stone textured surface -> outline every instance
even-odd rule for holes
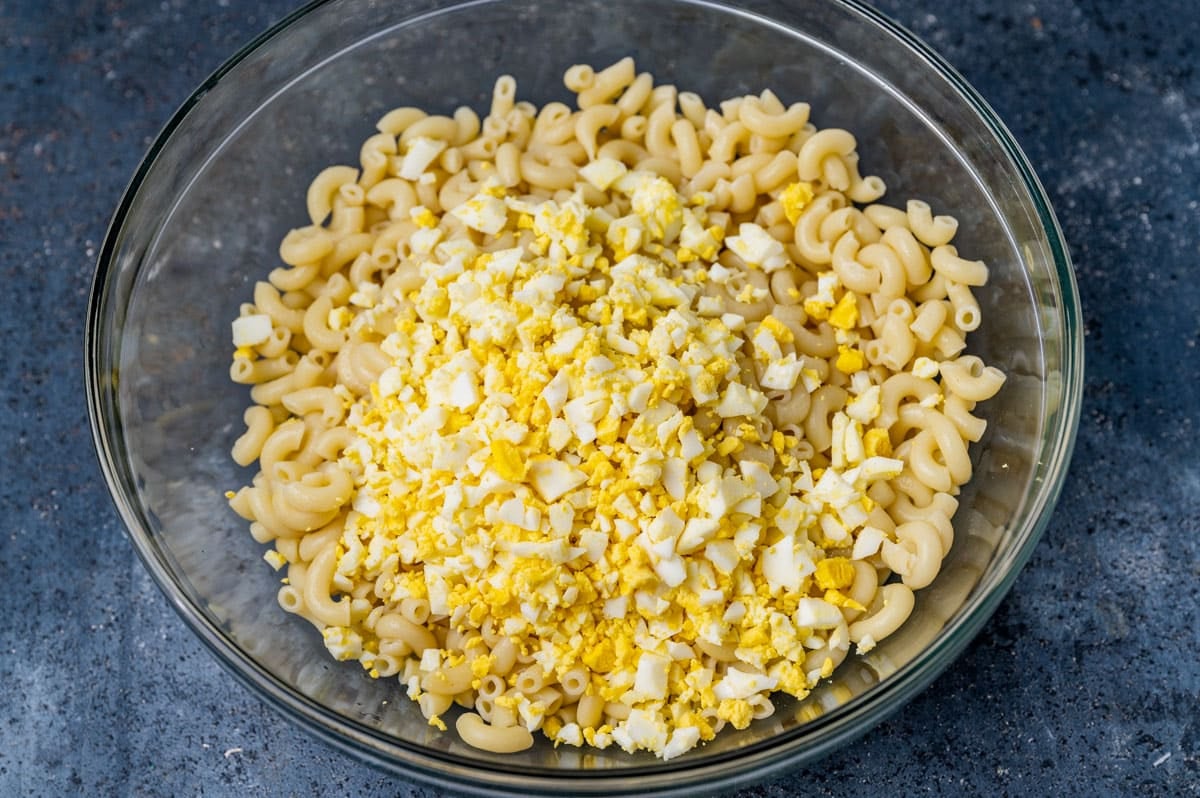
[[[1191,0],[988,2],[984,0],[878,0],[877,5],[933,45],[977,87],[1011,128],[1043,180],[1070,243],[1083,297],[1088,368],[1084,411],[1074,462],[1052,524],[1011,594],[963,657],[897,717],[813,767],[742,791],[740,796],[919,794],[1200,795],[1200,460],[1196,453],[1200,324],[1198,189],[1200,182],[1200,19]],[[0,0],[0,338],[4,343],[0,557],[0,795],[432,795],[432,791],[364,766],[291,726],[230,679],[185,628],[140,565],[120,528],[94,461],[83,398],[81,327],[97,248],[119,194],[160,126],[200,80],[249,39],[293,8],[291,0],[244,2]]]

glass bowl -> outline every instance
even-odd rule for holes
[[[95,442],[106,480],[138,554],[184,620],[243,685],[302,726],[368,761],[430,783],[484,793],[675,794],[734,786],[815,759],[873,727],[928,685],[962,651],[999,604],[1050,518],[1070,457],[1081,398],[1082,340],[1077,292],[1062,236],[1038,179],[1003,124],[956,72],[916,38],[858,1],[747,2],[738,8],[697,0],[482,0],[475,2],[332,0],[307,5],[252,42],[194,92],[154,143],[121,201],[100,254],[87,323],[87,389]],[[308,623],[277,608],[277,578],[222,494],[249,479],[227,454],[241,427],[247,391],[229,381],[230,323],[260,277],[276,264],[278,242],[289,228],[304,223],[307,182],[328,163],[356,163],[358,146],[384,111],[401,104],[448,112],[463,103],[485,112],[496,75],[515,75],[520,97],[538,103],[569,99],[560,77],[571,63],[605,64],[633,55],[639,68],[713,101],[770,87],[786,102],[809,101],[817,125],[849,127],[859,139],[864,172],[884,177],[892,200],[917,196],[960,218],[959,248],[990,263],[991,283],[978,293],[986,323],[970,339],[970,350],[1008,373],[1006,387],[985,406],[988,436],[972,449],[976,469],[955,519],[956,541],[935,584],[920,592],[911,621],[865,656],[851,655],[829,683],[801,702],[782,701],[774,715],[665,763],[651,757],[539,744],[519,755],[488,755],[431,728],[393,680],[371,680],[357,663],[333,662]]]

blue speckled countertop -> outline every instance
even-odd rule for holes
[[[880,0],[876,5],[932,44],[971,81],[1006,121],[1036,167],[1057,210],[1077,266],[1087,335],[1086,394],[1075,459],[1053,522],[1009,597],[963,657],[899,715],[814,767],[742,791],[739,796],[942,795],[1200,795],[1200,459],[1196,453],[1200,368],[1200,213],[1200,16],[1191,0],[1025,0],[1008,4],[980,0]],[[93,453],[82,389],[82,325],[95,256],[112,210],[148,144],[178,104],[220,62],[292,7],[294,1],[0,0],[0,338],[3,342],[0,507],[0,795],[319,795],[416,796],[433,792],[360,764],[293,727],[231,680],[173,612],[134,555],[107,496]]]

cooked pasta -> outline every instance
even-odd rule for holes
[[[278,603],[316,626],[334,658],[358,661],[373,678],[394,677],[435,727],[456,707],[458,735],[472,746],[503,753],[524,750],[540,732],[554,742],[677,756],[720,733],[772,715],[776,691],[803,698],[854,650],[863,654],[906,622],[917,591],[933,582],[954,539],[955,495],[972,474],[968,445],[985,434],[975,406],[1000,391],[1005,376],[962,349],[982,318],[977,297],[988,271],[950,245],[958,222],[915,199],[901,209],[879,204],[883,181],[861,174],[857,140],[848,130],[816,128],[807,103],[786,104],[769,91],[708,106],[697,94],[655,82],[627,58],[603,69],[574,65],[563,77],[578,106],[521,102],[512,76],[497,79],[485,118],[464,107],[444,116],[405,106],[385,114],[360,149],[360,165],[321,170],[306,193],[308,223],[288,233],[279,247],[280,261],[235,320],[232,380],[249,385],[252,401],[232,457],[260,472],[228,499],[285,577]]]

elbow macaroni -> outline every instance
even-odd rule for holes
[[[848,130],[815,128],[807,103],[784,104],[769,91],[707,107],[698,95],[655,83],[628,58],[599,71],[579,64],[564,75],[579,108],[518,102],[512,77],[497,79],[486,118],[464,107],[445,117],[405,107],[386,113],[360,151],[361,168],[332,166],[315,177],[306,196],[309,222],[283,238],[279,266],[241,309],[231,377],[250,386],[253,401],[232,457],[261,471],[229,500],[277,569],[288,565],[278,603],[316,625],[333,657],[357,661],[375,678],[395,677],[434,726],[457,703],[456,730],[465,743],[496,752],[525,750],[538,730],[556,743],[646,749],[666,759],[774,712],[773,691],[803,697],[855,650],[865,652],[905,623],[916,591],[932,583],[952,542],[956,492],[972,476],[967,444],[981,438],[986,423],[971,412],[1000,389],[1005,375],[960,351],[981,317],[974,293],[987,281],[987,266],[961,257],[951,243],[958,223],[914,199],[903,210],[877,204],[883,181],[859,173],[858,143]]]

